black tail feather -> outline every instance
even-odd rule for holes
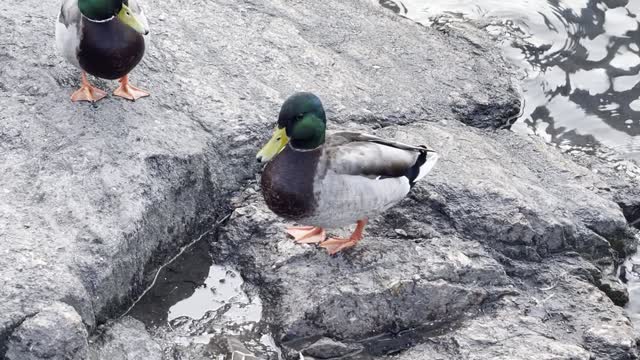
[[[413,166],[408,169],[406,175],[409,180],[410,186],[412,189],[415,184],[415,181],[420,173],[420,168],[425,164],[429,150],[425,146],[425,150],[420,152],[420,154],[417,159]]]

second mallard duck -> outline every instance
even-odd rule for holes
[[[145,51],[145,41],[143,36],[149,33],[147,21],[142,10],[136,0],[63,0],[56,27],[56,41],[59,52],[71,63],[82,70],[82,86],[71,97],[72,101],[97,101],[105,97],[106,93],[90,84],[87,79],[86,73],[105,79],[119,79],[120,85],[113,94],[133,101],[150,94],[129,84],[128,74],[141,60]]]
[[[261,182],[263,196],[269,208],[277,215],[306,226],[287,227],[287,232],[300,243],[318,243],[332,254],[353,246],[362,238],[367,219],[386,210],[404,198],[413,186],[433,168],[438,158],[435,152],[424,147],[408,145],[357,132],[337,132],[326,135],[326,115],[320,99],[312,93],[296,93],[285,101],[281,109],[276,130],[272,138],[257,155],[257,161],[269,161],[264,170]],[[326,238],[325,228],[338,228],[357,222],[356,230],[347,238]]]

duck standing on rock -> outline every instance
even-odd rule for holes
[[[422,146],[413,146],[383,139],[375,136],[353,132],[337,132],[326,135],[326,118],[323,106],[319,98],[313,93],[295,93],[286,100],[282,106],[274,135],[256,156],[259,162],[269,161],[263,172],[261,181],[262,193],[269,208],[280,217],[308,226],[287,227],[287,231],[299,243],[318,243],[331,254],[354,246],[363,236],[363,230],[369,218],[386,210],[404,198],[413,186],[433,168],[438,158],[437,153]],[[338,228],[357,222],[356,229],[349,238],[326,238],[325,228]]]
[[[86,73],[105,79],[119,79],[120,85],[113,94],[134,101],[150,94],[129,84],[128,74],[141,60],[145,51],[145,41],[143,36],[149,33],[148,24],[143,12],[136,0],[63,0],[56,27],[56,41],[58,50],[69,62],[82,70],[82,87],[71,95],[71,101],[86,101],[95,102],[106,96],[105,92],[88,83]]]

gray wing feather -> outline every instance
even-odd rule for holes
[[[387,140],[375,136],[351,132],[338,132],[327,135],[322,160],[319,164],[314,185],[314,193],[317,203],[313,216],[306,220],[310,224],[323,227],[340,227],[366,217],[374,216],[392,206],[405,197],[411,188],[410,169],[418,164],[428,172],[437,159],[437,155],[424,148]],[[425,175],[421,173],[414,180]]]
[[[422,151],[434,152],[425,146],[418,146],[406,144],[399,142],[394,141],[381,138],[373,135],[355,132],[343,131],[339,132],[335,132],[331,134],[332,140],[335,139],[336,143],[343,143],[357,141],[367,142],[371,142],[385,145],[405,150]]]
[[[338,132],[330,135],[326,148],[330,168],[338,174],[361,175],[369,177],[375,177],[379,176],[392,177],[403,176],[409,168],[415,165],[419,155],[428,150],[424,148],[387,140],[375,136],[352,132]]]

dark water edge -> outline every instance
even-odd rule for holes
[[[129,315],[143,322],[148,327],[158,327],[167,323],[170,309],[176,304],[192,296],[196,290],[205,286],[205,281],[209,272],[209,268],[214,264],[209,252],[209,245],[207,241],[198,241],[175,261],[160,271],[156,284],[150,290],[132,309]]]
[[[381,5],[401,15],[426,25],[454,25],[460,21],[470,21],[483,28],[500,43],[508,57],[522,69],[524,74],[522,86],[525,102],[524,112],[514,126],[514,131],[537,134],[551,142],[566,146],[589,147],[605,145],[636,159],[640,158],[640,25],[639,21],[640,1],[618,0],[553,0],[534,2],[519,0],[507,2],[495,0],[462,1],[458,0],[378,0]]]

